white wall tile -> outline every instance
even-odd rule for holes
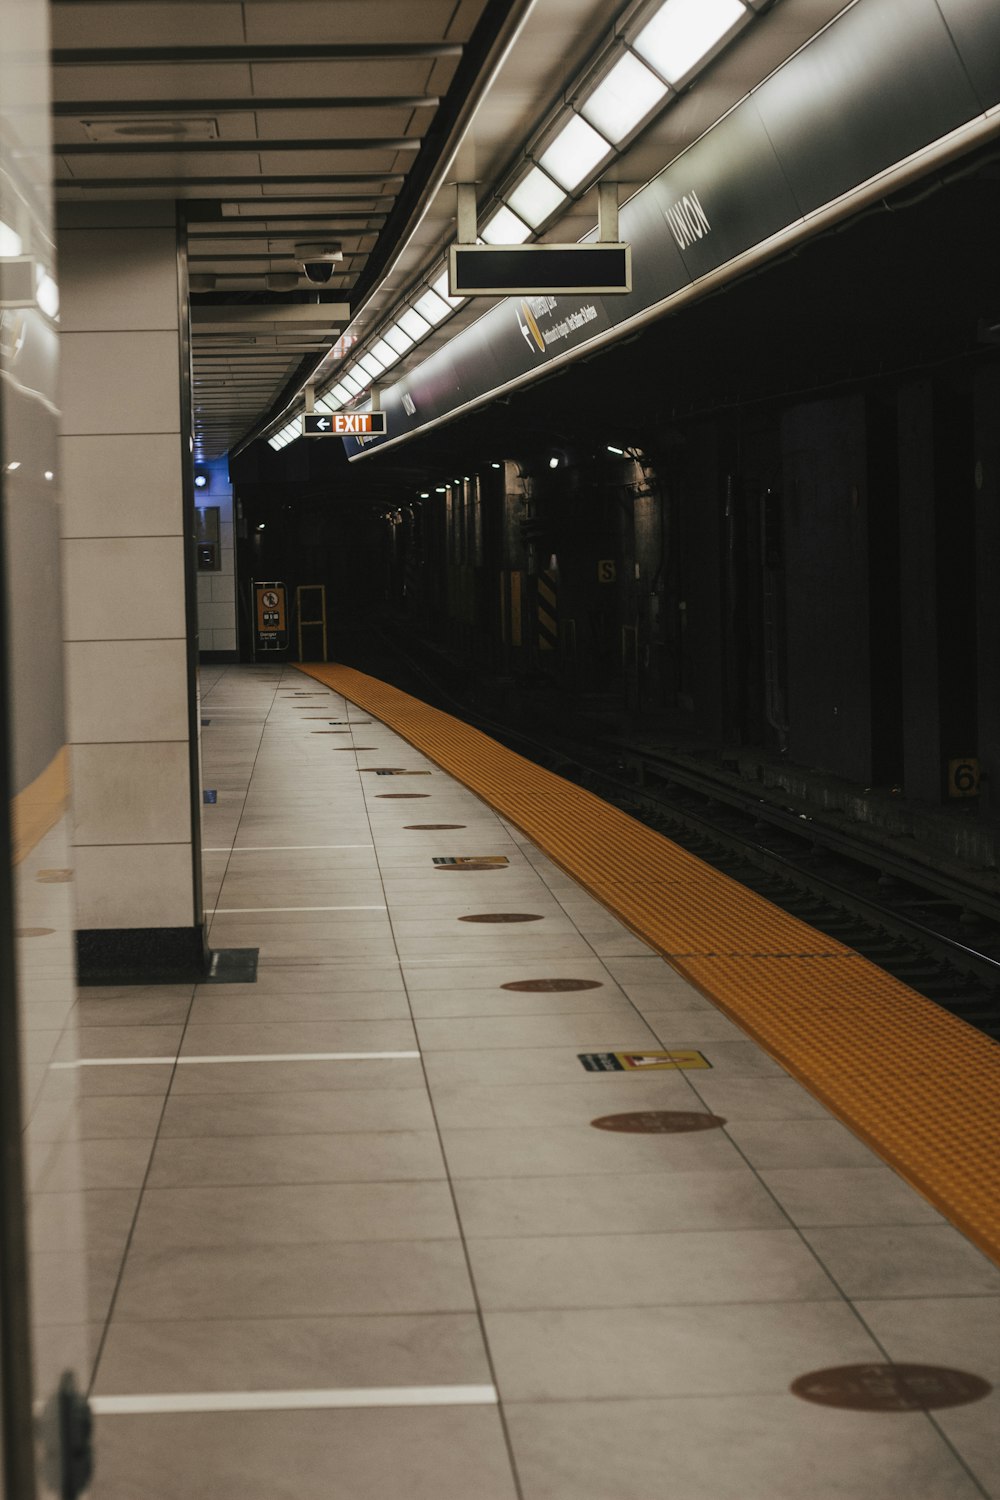
[[[138,332],[66,333],[60,335],[60,387],[64,434],[139,433],[180,432],[179,336],[174,332]]]
[[[185,927],[194,924],[192,851],[190,844],[167,844],[82,847],[76,851],[77,890],[77,919],[79,928],[162,927]]]
[[[237,645],[237,634],[235,629],[224,629],[214,631],[215,644],[213,649],[220,650],[235,650]]]
[[[210,651],[216,649],[215,642],[216,631],[202,627],[199,623],[199,651]]]
[[[235,581],[232,574],[219,573],[212,576],[211,583],[212,600],[216,602],[234,604],[235,600]]]
[[[129,538],[125,539],[70,539],[63,542],[66,634],[68,640],[159,639],[186,636],[184,571],[182,545],[175,538]]]
[[[197,572],[197,597],[199,608],[213,599],[213,583],[214,575],[207,572]]]
[[[71,751],[72,783],[74,787],[74,845],[175,843],[190,840],[192,822],[188,742],[74,745]]]
[[[233,627],[234,609],[232,603],[222,603],[208,602],[199,606],[199,623],[208,629],[224,629]]]
[[[98,743],[175,740],[186,739],[189,732],[187,700],[187,665],[185,640],[86,641],[66,643],[69,741]]]
[[[176,330],[179,324],[176,249],[176,231],[172,228],[124,228],[66,229],[59,234],[60,323],[62,335],[83,330]]]
[[[182,452],[179,434],[111,434],[63,437],[61,445],[63,518],[63,535],[75,537],[162,535],[182,535]]]

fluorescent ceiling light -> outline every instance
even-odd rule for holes
[[[662,100],[668,91],[666,85],[632,53],[625,53],[588,98],[580,106],[581,111],[593,125],[615,144],[621,142]]]
[[[398,354],[384,339],[380,338],[372,345],[371,353],[382,364],[383,368],[390,366],[398,359]]]
[[[331,390],[315,400],[315,409],[320,411],[333,412],[337,411],[344,403],[336,398]]]
[[[591,174],[593,170],[611,151],[609,143],[580,116],[574,114],[540,158],[540,165],[569,192]]]
[[[428,290],[415,304],[416,310],[432,325],[438,323],[448,316],[451,310],[447,302],[432,290]]]
[[[400,356],[412,347],[414,341],[397,323],[385,331],[384,339]]]
[[[384,366],[380,360],[379,361],[371,351],[359,357],[358,363],[365,372],[374,379],[384,373]]]
[[[341,384],[346,387],[353,397],[361,393],[365,387],[353,374],[344,374],[341,378]]]
[[[333,386],[328,394],[338,400],[342,405],[350,401],[351,397],[351,393],[347,386],[342,383],[338,383]]]
[[[53,277],[40,267],[36,267],[36,289],[35,298],[39,307],[50,319],[55,320],[58,316],[60,304],[59,288]]]
[[[408,308],[401,315],[399,319],[399,325],[414,341],[422,338],[430,331],[431,325],[428,321],[412,308]]]
[[[276,436],[269,439],[268,442],[272,449],[277,451],[281,445],[277,437]]]
[[[667,0],[648,24],[636,37],[632,45],[669,83],[675,83],[687,74],[715,45],[721,38],[746,16],[746,9],[741,0]]]
[[[506,206],[501,206],[484,227],[481,232],[481,237],[486,244],[497,245],[520,244],[529,238],[532,229]]]
[[[467,299],[463,297],[454,297],[448,294],[448,272],[446,268],[431,284],[434,291],[452,308],[458,307]]]
[[[533,228],[538,228],[565,200],[565,193],[540,168],[534,167],[512,193],[508,195],[509,205]]]
[[[10,258],[22,256],[23,251],[23,242],[21,236],[8,224],[0,219],[0,258]]]

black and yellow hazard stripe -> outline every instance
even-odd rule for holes
[[[538,575],[537,586],[537,617],[538,647],[539,651],[550,651],[556,649],[558,641],[558,585],[557,576],[553,570],[544,570]]]

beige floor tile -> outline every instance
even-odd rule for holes
[[[423,1051],[576,1046],[581,1052],[657,1048],[656,1036],[633,1010],[611,1013],[526,1016],[466,1017],[439,1019],[417,1018],[416,1031]]]
[[[444,1177],[444,1163],[436,1131],[415,1130],[323,1135],[226,1136],[162,1138],[158,1141],[149,1177],[149,1187],[195,1186],[236,1184],[430,1180]]]
[[[621,993],[605,967],[590,953],[569,968],[557,959],[546,958],[531,960],[526,968],[526,960],[508,954],[493,963],[483,964],[457,957],[454,962],[434,962],[405,964],[404,971],[406,985],[411,994],[421,991],[489,989],[502,991],[502,984],[528,979],[574,978],[600,981],[604,990]]]
[[[165,987],[166,993],[162,995],[137,993],[133,998],[92,998],[93,990],[82,989],[73,1014],[73,1023],[80,1028],[88,1028],[152,1026],[156,1027],[182,1025],[187,1017],[193,992],[193,987],[186,987],[178,994],[173,987]]]
[[[280,1024],[190,1024],[186,1032],[181,1056],[200,1056],[362,1051],[412,1050],[416,1045],[412,1024],[408,1021],[366,1021],[288,1022]]]
[[[780,1302],[759,1304],[741,1303],[677,1307],[649,1306],[629,1308],[486,1313],[485,1324],[501,1396],[505,1402],[599,1400],[638,1397],[680,1397],[787,1392],[790,1382],[809,1369],[882,1360],[880,1349],[843,1302]]]
[[[191,1025],[235,1024],[258,1025],[349,1020],[409,1020],[410,1012],[403,991],[375,991],[331,993],[315,992],[300,994],[227,997],[220,985],[221,994],[211,995],[204,989],[192,1006]]]
[[[441,1134],[449,1171],[453,1178],[555,1177],[581,1174],[713,1171],[729,1171],[744,1164],[722,1131],[685,1134],[629,1135],[580,1127],[547,1126],[498,1129],[444,1129]]]
[[[160,1095],[119,1095],[83,1099],[79,1101],[77,1117],[80,1139],[123,1138],[135,1137],[148,1138],[155,1136],[162,1112],[163,1104]]]
[[[793,1230],[755,1229],[684,1233],[479,1239],[468,1242],[473,1274],[482,1305],[487,1309],[642,1306],[726,1302],[814,1301],[839,1298],[839,1292]]]
[[[429,1410],[255,1413],[251,1419],[240,1413],[107,1419],[102,1451],[102,1500],[133,1500],[142,1495],[160,1500],[188,1500],[205,1495],[213,1500],[331,1500],[333,1489],[346,1500],[384,1500],[404,1494],[411,1500],[517,1500],[498,1412],[487,1408],[449,1408]]]
[[[233,1320],[215,1319],[202,1323],[113,1323],[101,1358],[96,1389],[105,1394],[243,1390],[316,1389],[413,1385],[490,1384],[491,1377],[478,1319],[471,1313],[427,1314],[412,1316],[355,1316]]]
[[[615,990],[595,990],[543,993],[520,993],[497,989],[418,990],[410,993],[410,1005],[415,1019],[440,1019],[458,1017],[495,1017],[577,1015],[597,1015],[636,1019],[634,1006]]]
[[[811,1226],[828,1225],[912,1224],[942,1222],[941,1215],[919,1194],[888,1168],[811,1168],[804,1169],[765,1170],[760,1175],[794,1223]]]
[[[802,1234],[848,1297],[862,1299],[886,1297],[932,1297],[961,1295],[978,1296],[1000,1294],[1000,1270],[949,1224],[890,1227],[806,1228]]]
[[[824,1119],[799,1119],[793,1127],[782,1121],[731,1121],[726,1130],[756,1170],[844,1168],[869,1169],[883,1166],[878,1156],[845,1126],[829,1116]]]
[[[135,1253],[204,1246],[297,1245],[337,1241],[444,1240],[459,1233],[448,1185],[444,1181],[418,1182],[276,1184],[161,1188],[145,1190],[133,1235]]]
[[[114,1316],[125,1321],[178,1320],[245,1317],[249,1311],[259,1318],[324,1315],[471,1311],[473,1304],[465,1259],[457,1239],[437,1241],[391,1241],[171,1249],[128,1256]]]
[[[684,1500],[803,1500],[804,1494],[849,1500],[983,1500],[979,1491],[926,1418],[919,1414],[897,1415],[878,1421],[867,1415],[811,1406],[787,1394],[650,1401],[591,1401],[507,1406],[507,1415],[525,1500],[648,1500],[671,1492]]]
[[[456,1181],[455,1192],[463,1234],[468,1238],[589,1234],[635,1234],[733,1228],[786,1228],[787,1220],[764,1187],[734,1159],[729,1170],[663,1171],[571,1176],[562,1178],[528,1177]]]
[[[856,1306],[859,1314],[893,1359],[898,1361],[938,1364],[968,1370],[1000,1385],[1000,1296],[987,1297],[959,1295],[935,1298],[928,1297],[882,1300],[859,1300]]]
[[[414,1130],[433,1128],[433,1119],[426,1093],[420,1088],[308,1090],[304,1088],[299,1091],[170,1095],[164,1116],[160,1138],[176,1136],[302,1135],[333,1132]],[[201,1069],[180,1069],[184,1075]],[[367,1063],[343,1066],[367,1067]]]
[[[777,1076],[757,1077],[735,1076],[714,1071],[690,1075],[692,1087],[710,1111],[733,1121],[827,1119],[829,1115],[825,1107],[792,1078]]]
[[[433,1090],[435,1113],[442,1129],[498,1129],[516,1127],[587,1126],[600,1115],[641,1110],[688,1110],[701,1108],[683,1074],[670,1072],[636,1078],[626,1074],[586,1075],[581,1068],[578,1081],[546,1084],[510,1084],[503,1086],[436,1084]]]

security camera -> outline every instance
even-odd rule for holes
[[[296,244],[296,254],[302,258],[303,270],[307,278],[312,282],[318,284],[325,284],[331,279],[335,263],[343,261],[343,250],[339,244],[320,241],[314,241]]]

